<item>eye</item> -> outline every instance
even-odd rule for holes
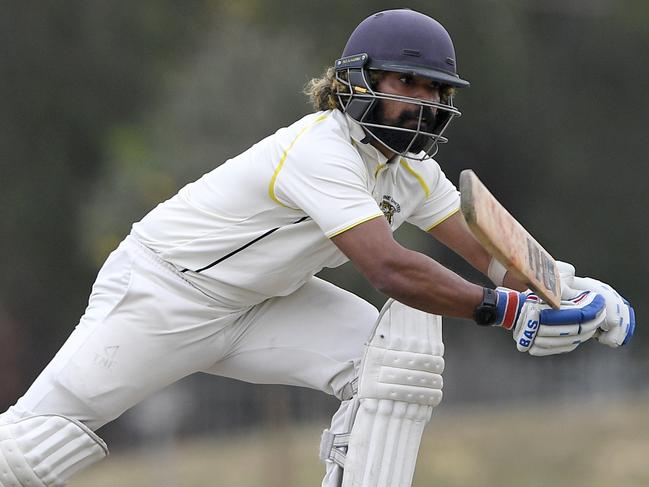
[[[399,79],[400,82],[406,85],[408,85],[412,84],[413,80],[413,79],[412,75],[407,74],[403,74]]]

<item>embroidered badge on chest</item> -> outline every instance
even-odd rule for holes
[[[389,224],[392,224],[394,217],[395,213],[400,213],[401,209],[400,205],[389,195],[383,195],[382,200],[379,205],[381,210],[385,216]]]

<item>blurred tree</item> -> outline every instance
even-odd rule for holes
[[[8,327],[13,323],[24,336],[26,369],[29,380],[51,357],[80,315],[94,271],[79,251],[79,212],[88,197],[89,184],[99,173],[103,158],[105,132],[114,124],[135,117],[154,97],[159,78],[193,43],[204,19],[205,2],[180,3],[171,1],[113,2],[91,0],[56,3],[28,1],[3,1],[0,19],[0,92],[3,100],[0,115],[0,177],[2,181],[0,231],[0,253],[3,257],[3,272],[0,278],[0,300],[12,319],[1,324]]]
[[[157,204],[177,192],[179,188],[244,150],[254,143],[309,111],[306,101],[299,91],[306,80],[305,73],[313,69],[309,64],[309,52],[314,48],[307,42],[295,44],[290,33],[271,33],[257,29],[246,20],[231,18],[226,20],[219,16],[215,26],[204,39],[203,45],[187,58],[183,68],[169,76],[162,92],[161,102],[136,124],[126,124],[114,126],[108,139],[109,163],[85,209],[85,237],[96,264],[100,264],[129,230],[132,223]]]

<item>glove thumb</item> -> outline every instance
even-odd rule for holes
[[[568,263],[560,261],[556,261],[558,272],[559,270],[561,285],[561,296],[562,300],[566,301],[571,299],[575,297],[580,291],[573,289],[575,274],[575,267]]]

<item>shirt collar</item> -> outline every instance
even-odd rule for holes
[[[388,160],[381,152],[368,142],[368,137],[370,137],[359,123],[347,114],[344,114],[349,128],[350,137],[356,142],[355,146],[366,155],[380,164],[386,164]]]

